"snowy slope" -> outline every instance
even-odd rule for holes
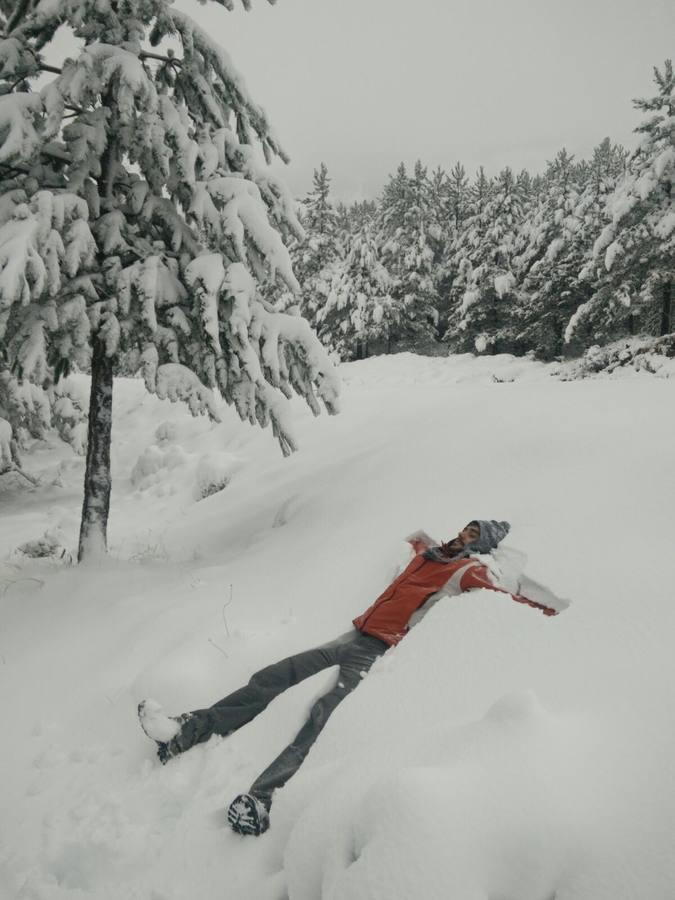
[[[256,900],[411,900],[552,900],[672,900],[675,871],[672,836],[675,831],[672,639],[675,623],[670,583],[675,477],[672,466],[674,382],[635,373],[584,382],[560,382],[547,366],[507,357],[428,359],[403,354],[343,366],[343,413],[317,419],[298,401],[292,409],[301,452],[284,461],[270,434],[243,425],[226,409],[221,426],[190,418],[183,409],[146,396],[139,382],[117,383],[110,559],[104,567],[88,569],[19,558],[12,548],[49,530],[71,549],[76,545],[82,463],[61,446],[36,448],[26,465],[43,476],[44,487],[25,497],[0,496],[0,701],[4,724],[0,749],[0,897],[40,900],[175,900],[247,896]],[[439,603],[399,647],[379,661],[357,692],[337,710],[298,775],[276,796],[270,832],[258,840],[238,838],[225,825],[223,811],[296,732],[311,702],[334,677],[324,672],[278,699],[254,722],[226,740],[215,739],[161,768],[135,720],[135,704],[153,695],[173,713],[214,702],[267,662],[335,636],[378,595],[406,553],[400,538],[418,527],[445,538],[473,517],[509,518],[513,526],[508,543],[528,553],[527,572],[574,602],[554,620],[488,591]],[[196,503],[204,481],[231,478],[223,492]]]

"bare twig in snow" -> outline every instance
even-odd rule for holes
[[[225,650],[218,645],[213,639],[209,637],[207,640],[213,646],[220,652],[224,655],[226,659],[229,658],[229,657]]]

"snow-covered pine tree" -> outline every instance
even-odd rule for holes
[[[451,224],[455,235],[459,234],[465,222],[472,213],[472,193],[465,167],[458,161],[447,176],[447,185],[449,212]],[[485,185],[481,182],[479,189],[481,193],[485,190]],[[479,178],[485,178],[482,168],[479,172]]]
[[[340,200],[336,204],[335,209],[337,230],[339,235],[342,235],[348,231],[350,226],[350,211],[344,201]]]
[[[628,159],[625,173],[608,199],[605,212],[606,224],[595,242],[593,253],[599,282],[592,296],[578,307],[570,319],[566,331],[566,339],[571,341],[581,327],[587,328],[595,342],[603,342],[637,331],[653,335],[664,335],[672,332],[672,297],[675,272],[675,209],[672,184],[675,180],[675,77],[671,60],[667,60],[661,70],[655,67],[654,76],[658,91],[653,98],[636,100],[633,105],[647,115],[636,130],[642,137],[638,146]],[[593,269],[587,265],[584,275],[588,278]]]
[[[395,175],[391,177],[384,190],[380,206],[379,229],[383,263],[393,279],[392,295],[400,325],[394,340],[397,349],[427,352],[437,344],[436,328],[438,320],[436,287],[433,276],[434,262],[437,256],[439,236],[436,231],[432,209],[430,187],[426,168],[417,160],[412,177],[408,177],[404,164],[400,164]]]
[[[439,322],[438,323],[438,335],[446,336],[451,311],[457,304],[457,297],[453,290],[453,286],[458,284],[458,265],[464,255],[458,251],[465,233],[465,224],[471,214],[471,186],[463,165],[458,161],[445,178],[442,187],[439,186],[439,205],[443,211],[442,229],[443,233],[443,252],[435,273],[437,289]]]
[[[339,249],[336,245],[337,229],[337,214],[334,206],[330,198],[330,180],[325,163],[321,162],[319,169],[313,171],[313,188],[304,201],[306,214],[304,218],[306,228],[314,239],[314,257],[312,261],[319,271],[335,258]]]
[[[453,347],[457,349],[463,345],[463,339],[470,336],[455,334],[455,327],[459,327],[461,320],[461,312],[472,269],[470,259],[480,245],[487,222],[482,213],[493,190],[493,184],[481,166],[477,171],[474,181],[468,188],[467,206],[460,226],[454,228],[448,249],[446,266],[449,284],[448,297],[449,320],[444,340],[450,340]],[[453,177],[460,176],[463,169],[453,168]],[[471,344],[470,349],[475,349]]]
[[[522,175],[520,179],[524,195],[530,197],[531,203],[516,239],[516,256],[514,260],[514,272],[519,288],[513,310],[513,341],[516,352],[534,351],[540,358],[551,359],[562,352],[564,344],[564,330],[578,295],[574,289],[579,267],[579,259],[568,253],[574,234],[578,227],[573,215],[579,198],[581,171],[573,158],[564,147],[548,165],[543,178],[544,189],[538,196],[532,194],[530,178]]]
[[[448,299],[450,282],[448,275],[448,257],[454,231],[453,224],[453,216],[454,212],[450,190],[450,181],[445,171],[439,166],[431,174],[428,180],[429,190],[429,224],[427,231],[433,255],[430,274],[432,278],[436,325],[436,337],[439,341],[446,329],[449,309]],[[443,349],[439,343],[439,350]]]
[[[500,172],[492,187],[480,169],[474,191],[475,212],[469,221],[456,254],[457,264],[457,288],[462,291],[461,300],[452,312],[447,337],[450,345],[454,350],[497,353],[514,350],[511,324],[516,285],[513,269],[516,236],[523,217],[523,202],[516,179],[508,166]]]
[[[345,258],[351,235],[357,233],[362,225],[373,220],[377,212],[377,201],[366,200],[356,201],[348,206],[342,201],[338,201],[335,208],[337,231],[337,241],[341,251],[341,258]]]
[[[105,552],[110,490],[109,458],[115,355],[136,351],[147,387],[161,395],[187,399],[194,410],[208,408],[207,387],[217,387],[244,420],[272,427],[285,454],[295,448],[286,417],[285,398],[299,392],[318,414],[320,397],[330,412],[336,411],[337,383],[328,357],[302,317],[279,314],[263,300],[259,289],[278,275],[292,289],[299,289],[281,236],[300,231],[290,195],[258,160],[256,142],[268,160],[275,154],[285,158],[261,109],[255,104],[227,54],[191,18],[165,0],[63,0],[60,4],[23,0],[5,7],[0,62],[0,334],[16,373],[39,382],[49,364],[89,363],[92,373],[86,472],[79,559]],[[71,33],[76,50],[57,67],[44,56],[57,29],[63,27]]]
[[[620,145],[613,143],[606,137],[594,150],[592,158],[577,165],[577,181],[581,191],[573,211],[563,219],[560,237],[562,242],[553,262],[554,278],[559,284],[556,302],[558,319],[562,319],[565,326],[576,309],[589,300],[599,285],[598,266],[593,257],[593,244],[602,227],[607,199],[624,173],[627,151]],[[557,342],[553,352],[557,354],[576,355],[595,342],[590,330],[582,324],[571,339],[563,334],[563,346]]]
[[[318,333],[323,343],[338,354],[343,360],[360,359],[379,352],[390,352],[392,334],[396,332],[398,325],[398,309],[391,297],[392,280],[379,258],[378,244],[372,221],[365,221],[357,233],[353,236],[347,257],[337,265],[327,301],[318,311]]]
[[[359,233],[363,226],[377,221],[378,211],[377,201],[365,200],[353,202],[349,207],[345,207],[347,217],[339,222],[339,243],[341,250],[341,259],[346,258],[353,236]]]
[[[445,225],[449,217],[449,187],[448,176],[441,166],[436,167],[428,178],[430,205],[432,209],[433,220],[440,225]]]
[[[330,198],[330,181],[326,165],[322,162],[319,169],[313,172],[313,189],[303,201],[302,223],[306,236],[302,242],[298,242],[293,253],[294,272],[302,289],[300,312],[316,328],[318,312],[325,303],[333,277],[335,266],[342,254],[339,238],[339,230],[337,213]]]
[[[472,215],[479,216],[483,214],[488,203],[493,196],[496,188],[496,180],[489,177],[485,171],[483,166],[480,166],[477,171],[473,182],[470,188],[470,202]]]
[[[522,199],[525,215],[529,215],[529,206],[536,201],[538,194],[534,187],[534,181],[528,170],[524,169],[518,174],[516,180],[518,193]]]

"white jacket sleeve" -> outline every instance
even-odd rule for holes
[[[408,535],[405,539],[406,543],[411,543],[414,541],[419,541],[425,544],[429,547],[438,546],[439,542],[436,541],[424,531],[420,529]]]

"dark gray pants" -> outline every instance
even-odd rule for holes
[[[209,708],[191,712],[183,723],[180,732],[168,745],[171,756],[182,752],[214,735],[227,736],[250,721],[267,707],[270,702],[283,691],[316,673],[331,666],[340,666],[334,687],[313,705],[309,718],[291,743],[254,782],[249,790],[269,808],[273,790],[284,785],[297,770],[331,714],[344,697],[356,687],[378,657],[388,649],[388,645],[375,637],[361,633],[355,629],[333,641],[274,663],[254,674],[247,685],[222,699]]]

